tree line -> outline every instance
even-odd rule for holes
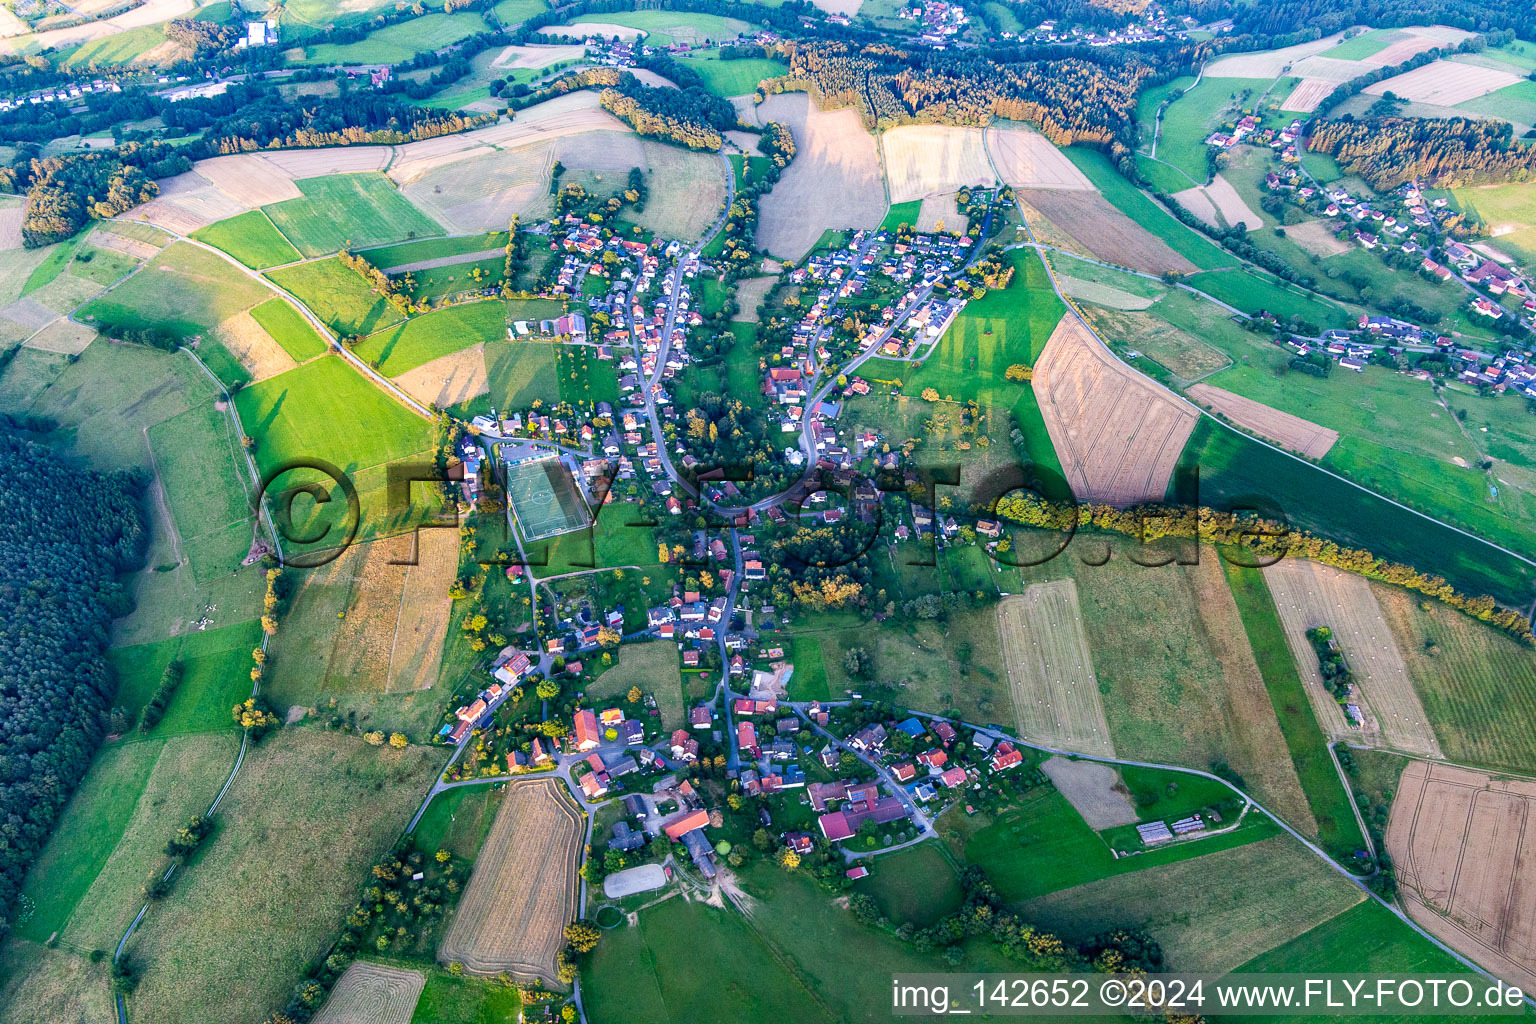
[[[112,619],[131,611],[132,600],[115,576],[141,565],[148,534],[138,502],[143,482],[127,473],[107,474],[64,463],[55,451],[16,436],[0,435],[0,500],[7,512],[0,520],[0,907],[7,908],[0,930],[9,929],[9,907],[104,734],[108,707],[116,691],[116,679],[106,659]]]
[[[108,219],[158,195],[159,189],[153,178],[176,174],[191,168],[185,155],[162,143],[127,143],[115,150],[33,159],[26,168],[0,168],[0,189],[26,192],[28,201],[22,224],[23,245],[34,249],[72,236],[92,218]]]
[[[1377,191],[1388,191],[1414,179],[1427,186],[1440,188],[1500,182],[1529,181],[1536,172],[1536,148],[1515,140],[1510,123],[1467,118],[1436,119],[1405,117],[1357,119],[1349,115],[1313,125],[1308,141],[1308,149],[1333,157],[1345,172],[1360,175]]]

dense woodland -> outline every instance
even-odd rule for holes
[[[128,143],[112,151],[36,159],[22,167],[0,168],[0,189],[27,191],[28,202],[22,226],[23,244],[32,249],[74,236],[91,218],[105,219],[126,211],[158,194],[154,178],[177,174],[191,167],[187,157],[162,143]]]
[[[701,88],[673,88],[649,86],[627,73],[620,76],[616,87],[603,90],[600,96],[603,107],[622,119],[641,135],[663,138],[694,149],[717,151],[722,143],[721,132],[735,127],[737,119],[733,105]]]
[[[140,564],[147,535],[136,500],[141,487],[127,474],[107,475],[64,465],[51,450],[10,434],[0,437],[0,585],[0,816],[0,906],[10,908],[30,867],[96,750],[117,685],[105,659],[112,618],[129,612],[132,602],[114,576]]]
[[[1438,119],[1396,117],[1361,119],[1346,117],[1313,125],[1308,142],[1309,149],[1332,156],[1347,173],[1359,174],[1376,190],[1388,190],[1417,178],[1424,186],[1439,187],[1530,180],[1536,173],[1536,148],[1515,140],[1510,123],[1462,118]]]
[[[975,51],[908,49],[879,44],[858,47],[840,43],[786,42],[779,50],[791,67],[787,75],[764,84],[770,92],[809,90],[827,107],[852,106],[860,110],[867,125],[881,129],[904,123],[926,122],[959,125],[984,125],[996,118],[1031,122],[1058,146],[1085,143],[1113,149],[1113,142],[1128,145],[1134,140],[1136,95],[1154,68],[1133,54],[1078,56],[1000,63]]]

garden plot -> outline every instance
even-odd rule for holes
[[[1368,86],[1362,91],[1371,95],[1381,95],[1389,91],[1410,101],[1449,107],[1472,100],[1521,81],[1519,76],[1509,71],[1438,60],[1427,65]]]
[[[1505,981],[1529,990],[1536,985],[1536,901],[1529,896],[1536,883],[1536,781],[1498,778],[1461,767],[1413,762],[1403,771],[1385,837],[1410,916],[1432,934],[1483,965]]]
[[[1075,581],[1063,580],[1031,585],[1023,594],[1005,598],[997,607],[997,622],[1021,737],[1061,750],[1113,757],[1114,751],[1084,630]]]
[[[1188,274],[1196,271],[1194,264],[1176,252],[1166,243],[1116,208],[1097,192],[1062,190],[1028,190],[1018,192],[1019,199],[1032,207],[1080,246],[1099,259],[1146,273],[1160,274],[1170,270]]]
[[[985,148],[997,173],[1004,183],[1015,189],[1050,189],[1093,190],[1092,183],[1061,151],[1042,135],[1032,130],[992,127],[985,130]]]
[[[1338,440],[1338,432],[1231,392],[1202,383],[1189,387],[1188,394],[1203,406],[1261,437],[1313,459],[1321,459]]]
[[[556,985],[555,955],[564,942],[563,929],[578,913],[577,869],[585,830],[582,816],[559,780],[551,778],[509,783],[495,821],[475,863],[474,870],[439,952],[439,960],[461,962],[470,973],[494,975],[504,971],[525,979],[538,978],[548,985]]]
[[[788,126],[794,134],[798,154],[771,192],[762,199],[756,239],[759,246],[776,258],[798,260],[812,248],[826,228],[874,228],[883,220],[887,207],[875,139],[865,130],[857,112],[851,108],[823,112],[803,92],[774,95],[753,110],[749,104],[743,116],[760,124],[775,120]]]
[[[355,960],[336,982],[324,1006],[312,1020],[312,1024],[410,1024],[418,1000],[425,985],[425,977],[418,971]]]
[[[1329,737],[1363,742],[1432,757],[1443,756],[1419,697],[1410,680],[1405,662],[1367,579],[1311,560],[1288,558],[1263,570],[1292,652],[1319,721]],[[1365,720],[1360,728],[1351,727],[1340,705],[1324,687],[1316,655],[1305,632],[1321,625],[1331,629],[1358,684],[1350,701],[1359,707]]]
[[[1034,368],[1033,386],[1052,443],[1076,498],[1124,506],[1163,499],[1176,462],[1198,419],[1198,413],[1113,357],[1075,316],[1070,313],[1059,322]]]
[[[934,125],[915,125],[892,128],[880,137],[891,202],[900,203],[954,192],[963,187],[992,185],[995,179],[987,154],[983,131],[979,129]]]

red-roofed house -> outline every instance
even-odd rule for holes
[[[676,841],[689,832],[707,827],[709,823],[709,815],[707,810],[699,809],[691,811],[679,813],[664,823],[664,831],[669,840]]]
[[[755,725],[750,722],[740,722],[737,727],[737,744],[740,751],[754,758],[758,757],[760,752],[755,731]]]
[[[936,748],[923,752],[917,756],[917,761],[931,769],[939,768],[946,763],[948,759],[945,751]]]
[[[932,725],[932,730],[946,746],[953,743],[957,736],[956,732],[948,722],[942,721],[937,721]]]
[[[589,710],[581,710],[576,713],[574,720],[574,730],[576,742],[576,749],[580,752],[591,750],[600,744],[600,736],[595,715]]]
[[[856,880],[865,877],[869,874],[868,868],[862,865],[846,870],[845,875],[851,880]]]
[[[966,781],[966,775],[964,769],[957,765],[943,772],[939,777],[940,781],[948,788],[954,788],[963,785]]]
[[[992,771],[1005,771],[1021,764],[1024,756],[1009,741],[1002,741],[997,746],[991,761]]]

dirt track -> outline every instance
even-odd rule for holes
[[[1489,774],[1453,766],[1413,762],[1404,770],[1390,816],[1386,839],[1410,916],[1427,930],[1510,983],[1531,991],[1536,988],[1536,827],[1536,781],[1493,779]]]
[[[1077,498],[1122,506],[1163,498],[1176,463],[1198,419],[1198,413],[1117,360],[1069,313],[1059,322],[1035,366],[1033,385],[1051,441]]]

